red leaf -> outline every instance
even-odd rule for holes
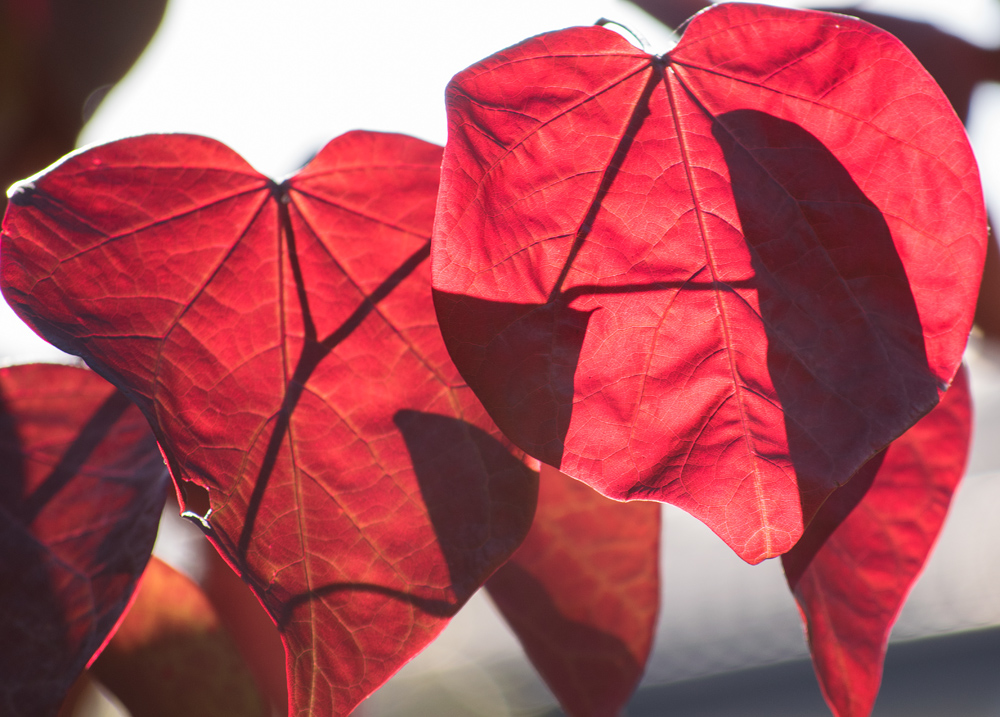
[[[885,450],[870,460],[848,484],[834,493],[818,513],[798,544],[782,558],[786,575],[806,625],[815,668],[825,697],[837,717],[866,717],[871,712],[881,681],[883,660],[890,631],[905,600],[920,573],[940,531],[953,494],[965,469],[971,437],[971,403],[967,372],[962,369],[939,405]]]
[[[150,555],[167,492],[167,474],[155,442],[143,417],[115,388],[89,370],[62,365],[20,365],[0,370],[0,583],[0,713],[13,717],[55,715],[65,694],[112,631],[126,607]]]
[[[829,12],[838,12],[853,16],[886,30],[903,42],[906,46],[935,79],[963,122],[967,119],[972,92],[980,82],[1000,80],[1000,53],[995,49],[986,49],[970,43],[929,23],[919,22],[906,18],[866,11],[858,7],[829,8]]]
[[[254,717],[268,714],[248,668],[208,599],[195,582],[154,557],[144,573],[134,602],[118,630],[92,668],[98,679],[120,699],[133,717]]]
[[[875,27],[841,16],[736,3],[718,5],[694,17],[678,46],[662,59],[644,54],[604,27],[574,28],[537,37],[490,57],[455,77],[448,91],[449,129],[433,248],[435,300],[448,351],[503,432],[525,451],[617,499],[656,499],[673,503],[700,518],[750,563],[788,551],[828,494],[933,406],[957,369],[969,329],[985,250],[985,216],[976,166],[961,126],[938,87],[898,41]]]
[[[5,225],[1,282],[9,302],[38,332],[124,387],[151,420],[175,478],[207,488],[211,511],[203,518],[209,537],[259,596],[284,634],[292,714],[346,714],[436,635],[465,601],[514,550],[530,528],[538,477],[510,454],[478,402],[451,365],[434,319],[427,257],[441,149],[401,135],[354,132],[333,141],[301,172],[279,185],[259,174],[225,146],[209,139],[183,135],[139,137],[96,148],[71,158],[13,194]]]
[[[529,657],[568,714],[578,717],[611,717],[620,713],[641,677],[652,644],[660,595],[658,574],[661,507],[649,502],[613,503],[585,485],[543,464],[540,477],[538,507],[530,533],[516,553],[487,583],[488,592],[521,641]]]

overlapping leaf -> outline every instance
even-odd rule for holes
[[[284,650],[280,636],[274,623],[255,595],[215,550],[206,551],[204,573],[200,580],[201,587],[219,615],[220,621],[232,637],[239,651],[253,675],[255,684],[266,699],[273,713],[272,717],[285,717],[288,707],[288,692],[286,683]]]
[[[871,459],[847,485],[835,492],[822,507],[798,544],[782,558],[787,578],[805,620],[812,656],[823,692],[837,717],[867,717],[872,710],[881,680],[882,666],[891,627],[922,569],[942,527],[951,498],[965,469],[971,436],[971,403],[967,372],[961,369],[939,405],[885,450]]]
[[[585,485],[544,464],[541,469],[537,513],[530,533],[516,553],[486,584],[491,597],[518,636],[528,655],[568,714],[578,717],[613,717],[621,712],[641,677],[652,644],[660,596],[659,579],[660,505],[648,502],[615,503]]]
[[[147,567],[128,613],[112,639],[91,668],[100,681],[116,695],[135,717],[266,717],[269,713],[253,681],[252,675],[207,597],[191,579],[154,557]]]
[[[435,301],[445,340],[459,369],[505,434],[528,453],[618,499],[641,498],[669,501],[699,517],[750,563],[788,551],[828,494],[937,403],[958,367],[971,321],[985,246],[985,217],[976,166],[961,126],[940,90],[897,39],[865,23],[832,14],[723,3],[694,17],[677,47],[662,58],[650,56],[603,27],[575,28],[539,36],[486,59],[455,77],[448,91],[449,127],[433,246]]]
[[[167,471],[145,419],[123,395],[93,372],[77,367],[39,364],[0,368],[0,641],[0,713],[14,717],[42,717],[56,714],[63,697],[116,625],[149,558],[168,487]]]
[[[139,137],[92,149],[68,160],[14,193],[4,226],[2,280],[5,296],[32,327],[61,348],[78,354],[136,400],[154,427],[175,479],[207,489],[210,510],[200,518],[210,538],[260,597],[283,633],[293,714],[345,714],[423,647],[524,538],[534,510],[538,476],[511,455],[471,391],[463,385],[442,343],[431,304],[427,258],[441,148],[404,136],[353,132],[331,141],[305,169],[279,185],[260,175],[229,149],[210,139],[183,135]],[[189,509],[196,510],[196,492],[188,487]]]

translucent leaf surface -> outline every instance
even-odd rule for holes
[[[664,57],[650,56],[602,27],[573,28],[536,37],[487,58],[454,77],[447,94],[449,124],[433,249],[435,301],[443,334],[456,365],[504,433],[526,452],[617,499],[654,499],[674,503],[701,519],[750,563],[790,550],[826,496],[936,404],[958,367],[971,322],[985,249],[985,216],[976,165],[961,125],[940,90],[900,42],[871,25],[844,16],[734,3],[715,6],[693,18],[678,45]]]
[[[5,295],[24,320],[62,349],[77,354],[128,393],[151,421],[175,479],[185,486],[185,507],[267,607],[285,640],[291,714],[347,714],[437,634],[453,614],[520,543],[530,526],[538,477],[509,452],[489,418],[450,362],[434,319],[427,259],[441,148],[401,135],[353,132],[332,141],[300,172],[280,185],[259,174],[231,150],[213,140],[181,134],[125,139],[78,154],[15,191],[5,222],[0,270]]]
[[[63,697],[118,623],[149,558],[168,488],[167,472],[146,421],[128,399],[95,373],[73,366],[33,364],[0,368],[0,606],[0,713],[14,717],[43,717],[56,714]]]
[[[807,629],[813,660],[823,692],[837,717],[868,717],[878,692],[889,633],[940,532],[955,488],[964,473],[971,439],[971,402],[967,372],[962,369],[939,405],[881,453],[871,459],[847,485],[835,492],[822,508],[798,544],[782,558],[788,582],[799,605]]]

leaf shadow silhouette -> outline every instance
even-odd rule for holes
[[[848,483],[835,491],[824,504],[798,543],[788,552],[781,556],[783,569],[790,589],[794,592],[802,576],[812,563],[813,559],[838,527],[862,501],[870,489],[887,453],[883,450],[866,463],[851,479]]]
[[[402,434],[409,452],[425,506],[450,572],[457,602],[460,607],[478,588],[485,577],[480,567],[484,562],[497,569],[507,554],[495,541],[493,530],[497,523],[510,523],[529,501],[533,512],[538,490],[538,474],[515,457],[504,444],[485,431],[461,419],[416,410],[400,410],[393,417],[394,422]]]
[[[591,313],[570,308],[566,292],[543,304],[504,303],[434,291],[434,301],[442,324],[449,327],[445,340],[452,358],[462,369],[465,380],[490,412],[491,417],[503,433],[529,454],[550,465],[560,466],[572,412],[575,374]],[[494,335],[493,327],[505,327]],[[463,341],[454,340],[455,335],[463,336]]]
[[[754,110],[736,110],[714,118],[713,136],[722,149],[754,276],[738,282],[687,281],[684,291],[735,291],[756,293],[773,395],[768,396],[783,412],[789,461],[796,476],[805,524],[829,494],[937,402],[940,385],[928,365],[921,322],[905,270],[885,218],[832,153],[818,139],[797,124]],[[503,303],[435,291],[435,302],[451,355],[500,428],[520,447],[547,464],[560,466],[573,409],[575,375],[592,312],[570,308],[577,296],[657,291],[682,288],[676,281],[638,285],[557,287],[545,304]]]
[[[884,217],[833,154],[814,136],[797,124],[754,110],[738,110],[716,117],[713,132],[724,153],[731,177],[732,190],[750,255],[762,323],[767,337],[767,367],[783,412],[790,457],[798,475],[804,518],[807,523],[830,491],[847,481],[862,465],[937,402],[939,385],[928,365],[920,319],[905,270]]]
[[[32,646],[39,642],[58,656],[70,656],[70,646],[67,640],[68,625],[54,585],[49,575],[47,551],[29,534],[27,521],[22,516],[28,484],[25,460],[15,416],[4,395],[0,392],[0,463],[3,467],[0,476],[0,547],[0,582],[6,586],[0,597],[3,618],[0,622],[0,640],[7,647],[0,656],[0,705],[5,714],[25,714],[29,709],[54,710],[62,698],[52,684],[63,670],[72,669],[65,659],[47,661],[56,669],[43,670],[34,658]]]
[[[321,339],[317,334],[299,261],[287,203],[283,201],[285,186],[274,184],[271,189],[279,200],[278,204],[290,261],[305,322],[305,345],[284,393],[279,417],[270,439],[254,484],[236,550],[237,560],[244,561],[253,536],[257,518],[263,504],[264,495],[271,478],[282,442],[286,439],[292,415],[306,387],[308,380],[327,356],[353,333],[374,310],[376,305],[404,281],[429,257],[430,247],[429,242],[412,254],[370,294],[334,332]]]
[[[445,618],[453,617],[494,569],[499,567],[509,552],[500,540],[493,544],[491,530],[495,524],[517,519],[507,516],[522,511],[527,499],[533,506],[537,497],[538,475],[510,453],[505,445],[485,431],[461,419],[420,411],[406,409],[395,412],[393,419],[407,446],[425,506],[450,575],[453,597],[449,600],[428,598],[378,584],[355,582],[331,583],[293,597],[285,602],[276,622],[282,630],[298,608],[310,601],[341,593],[370,593],[405,602],[430,615]],[[492,479],[475,480],[487,476],[484,466],[491,466]],[[483,563],[490,566],[484,575]]]
[[[574,714],[583,715],[612,714],[626,700],[632,681],[630,677],[640,674],[642,670],[625,643],[615,636],[583,623],[567,619],[542,584],[528,571],[513,562],[507,564],[489,580],[490,596],[519,637],[530,659],[549,685],[561,685],[560,698],[569,701],[565,706]],[[534,628],[540,625],[547,626],[542,632]],[[620,694],[623,685],[627,694]]]

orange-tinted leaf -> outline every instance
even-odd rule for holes
[[[213,140],[181,134],[126,139],[76,155],[16,190],[5,220],[0,271],[5,297],[36,331],[124,388],[150,419],[175,479],[207,489],[209,512],[197,503],[197,490],[185,489],[185,502],[215,545],[254,590],[279,626],[286,648],[292,714],[346,714],[433,638],[467,599],[519,545],[531,524],[538,477],[510,453],[480,405],[451,364],[435,323],[427,259],[441,148],[401,135],[353,132],[334,140],[295,176],[278,185],[255,171],[235,153]]]
[[[215,608],[222,624],[228,631],[251,672],[258,688],[276,714],[287,714],[288,694],[286,681],[284,651],[280,635],[273,621],[256,596],[215,550],[207,550],[205,572],[201,580],[202,589]]]
[[[823,693],[837,717],[868,717],[877,695],[889,633],[938,536],[955,489],[965,469],[971,435],[971,404],[967,373],[963,368],[939,405],[881,453],[874,457],[848,484],[831,495],[797,545],[782,558],[788,582],[799,605],[806,626],[813,660]]]
[[[444,156],[433,252],[435,301],[445,340],[459,369],[504,433],[528,453],[615,498],[670,501],[701,519],[750,563],[790,550],[827,496],[935,404],[957,370],[971,322],[985,249],[985,214],[976,166],[963,129],[940,89],[896,39],[864,22],[829,14],[727,2],[694,16],[678,45],[663,57],[651,57],[604,27],[574,28],[539,36],[492,56],[456,76],[448,89],[449,140]]]
[[[616,503],[543,463],[540,477],[538,505],[533,527],[517,553],[487,581],[488,592],[521,641],[525,651],[568,714],[577,717],[612,717],[620,713],[641,677],[652,644],[660,596],[659,577],[660,505],[647,502]]]
[[[144,573],[132,605],[114,636],[91,668],[100,681],[118,697],[134,717],[265,717],[268,713],[246,665],[207,597],[192,580],[154,557]]]
[[[67,691],[108,637],[124,611],[150,555],[168,486],[167,472],[146,421],[127,398],[93,372],[77,367],[35,364],[0,369],[0,639],[0,714],[12,717],[42,717],[55,714]]]

